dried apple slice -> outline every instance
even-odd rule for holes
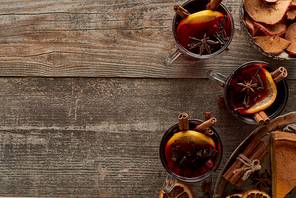
[[[254,21],[253,23],[254,27],[256,27],[266,34],[266,35],[271,36],[277,37],[278,36],[282,36],[286,31],[287,30],[287,26],[284,21],[282,21],[279,23],[272,25],[268,25],[259,23]]]
[[[296,7],[290,7],[288,11],[287,12],[287,19],[290,20],[294,20],[296,16]]]
[[[254,28],[253,21],[246,12],[244,16],[244,21],[247,28],[248,28],[251,35],[252,36],[254,36]]]
[[[254,41],[265,51],[272,54],[279,54],[289,46],[291,42],[287,40],[280,37],[266,36],[256,36],[255,38],[254,36]]]
[[[247,13],[245,13],[244,18],[244,20],[245,24],[249,31],[251,36],[254,37],[256,35],[266,35],[256,27],[254,27],[253,21],[254,23],[253,19],[251,19]]]
[[[296,28],[296,22],[293,23],[289,26],[285,35],[285,39],[286,39],[292,43],[288,46],[287,50],[290,54],[295,55],[296,55],[296,34],[295,36]]]
[[[244,0],[244,8],[245,10],[253,20],[259,22],[272,25],[277,23],[279,22],[285,17],[288,10],[291,4],[291,0],[281,0],[274,3],[270,4],[265,3],[263,0]]]
[[[266,34],[261,31],[261,30],[256,27],[254,27],[254,36],[252,37],[259,36],[265,36]]]

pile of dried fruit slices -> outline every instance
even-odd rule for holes
[[[284,51],[288,52],[291,56],[296,55],[296,19],[296,1],[292,0],[244,0],[244,11],[245,9],[244,21],[248,29],[250,34],[254,40],[264,51],[272,54],[277,55]]]

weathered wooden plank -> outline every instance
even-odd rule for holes
[[[155,1],[137,0],[129,1],[115,0],[107,1],[79,0],[75,1],[67,0],[52,0],[44,2],[40,0],[28,1],[21,0],[16,2],[12,1],[1,2],[0,15],[0,76],[45,76],[50,77],[55,76],[114,77],[142,77],[165,78],[204,78],[208,69],[214,69],[228,74],[239,65],[247,61],[260,60],[271,62],[277,67],[284,64],[289,70],[291,79],[295,77],[294,62],[275,61],[258,53],[246,40],[239,24],[239,13],[240,1],[228,0],[224,2],[230,9],[235,19],[235,36],[229,50],[211,60],[192,61],[182,56],[172,65],[168,67],[163,64],[164,59],[176,48],[171,33],[171,25],[174,14],[172,6],[177,3],[183,3],[170,0]]]
[[[0,78],[0,195],[5,196],[85,196],[108,197],[157,197],[160,190],[166,174],[159,159],[159,144],[162,136],[167,129],[177,121],[177,117],[180,112],[187,112],[190,118],[204,119],[204,111],[210,111],[218,120],[214,127],[220,134],[224,147],[224,153],[221,165],[213,177],[214,182],[226,161],[236,147],[257,126],[244,124],[229,113],[225,107],[220,107],[217,103],[217,98],[223,92],[218,86],[206,79],[148,79],[126,78]],[[295,111],[295,80],[289,80],[290,96],[287,106],[283,113]],[[196,196],[202,196],[199,183],[191,185]]]

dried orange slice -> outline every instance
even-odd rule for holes
[[[246,191],[241,198],[255,198],[253,197],[260,198],[270,198],[270,196],[266,193],[262,191],[256,190],[258,189],[254,189],[252,190]]]
[[[169,194],[165,193],[162,189],[159,195],[159,198],[182,198],[194,198],[193,192],[192,191],[189,186],[188,186],[185,184],[180,182],[176,182],[176,183],[172,191]]]
[[[275,100],[277,96],[277,88],[275,83],[271,75],[266,69],[262,68],[262,70],[265,76],[266,80],[266,85],[265,89],[267,90],[267,94],[263,97],[251,107],[245,110],[238,111],[244,114],[253,114],[260,111],[265,109],[272,105]]]
[[[227,196],[226,198],[241,198],[243,194],[237,193],[236,194],[232,194]]]

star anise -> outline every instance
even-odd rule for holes
[[[237,85],[241,86],[243,89],[240,91],[241,93],[246,92],[246,94],[245,94],[243,103],[247,109],[249,106],[250,92],[251,90],[254,94],[255,93],[254,89],[251,87],[257,87],[257,83],[252,84],[252,80],[248,82],[244,81],[244,83],[237,83]]]
[[[251,90],[254,94],[255,93],[254,89],[251,87],[256,87],[258,86],[257,83],[252,84],[252,80],[248,82],[244,81],[244,83],[238,83],[236,84],[240,86],[244,88],[243,89],[242,88],[241,93],[245,91],[246,91],[246,94],[249,95]]]
[[[201,186],[202,190],[205,194],[206,195],[209,197],[213,196],[212,195],[211,182],[212,184],[212,177],[210,177],[208,181],[206,180],[204,180]]]
[[[251,180],[254,182],[255,182],[255,187],[259,189],[260,190],[262,190],[262,187],[269,188],[270,188],[270,184],[268,183],[272,180],[271,179],[266,169],[262,175],[258,169],[257,171],[255,171],[253,176]]]
[[[194,41],[194,43],[190,44],[188,44],[190,50],[194,49],[195,48],[199,47],[199,55],[203,55],[202,54],[205,48],[206,50],[210,55],[211,53],[210,45],[219,44],[219,43],[212,40],[209,40],[209,36],[205,35],[207,34],[205,33],[202,39],[198,39],[195,35],[195,37],[189,37],[190,39]]]

